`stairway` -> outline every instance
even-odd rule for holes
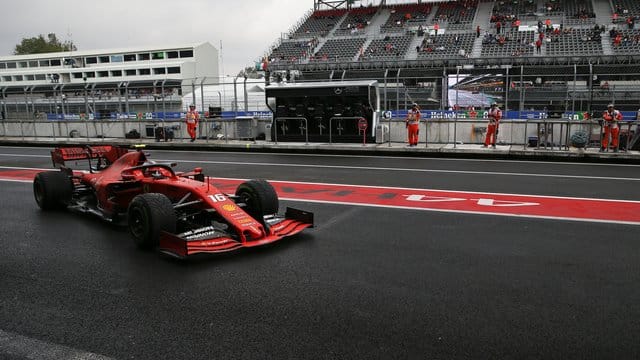
[[[493,10],[494,2],[480,2],[477,8],[472,27],[475,34],[476,27],[480,25],[481,31],[481,36],[476,38],[474,42],[470,57],[477,58],[481,57],[482,47],[482,43],[483,35],[485,31],[491,28],[490,23],[491,14]]]

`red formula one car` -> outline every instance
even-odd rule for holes
[[[162,252],[178,257],[184,257],[197,253],[213,253],[268,244],[313,226],[313,213],[287,207],[285,215],[278,215],[279,202],[277,195],[271,184],[263,180],[250,180],[239,185],[233,195],[224,193],[210,183],[199,167],[190,172],[176,172],[172,169],[176,164],[152,162],[143,151],[108,145],[103,146],[65,147],[57,148],[51,152],[53,164],[61,170],[42,172],[36,175],[33,186],[36,202],[42,210],[65,209],[95,215],[107,221],[127,225],[136,244],[142,248],[159,248]],[[67,161],[88,160],[89,171],[77,172],[64,165]]]

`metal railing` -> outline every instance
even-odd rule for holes
[[[277,132],[278,134],[277,123],[282,121],[283,125],[283,135],[287,134],[286,133],[286,121],[293,120],[305,121],[304,122],[305,137],[306,141],[305,144],[309,144],[308,127],[308,120],[304,117],[279,117],[275,118],[274,123],[277,126],[274,130],[274,141],[277,145]]]
[[[30,138],[58,141],[76,138],[80,141],[95,142],[112,141],[127,138],[133,129],[137,130],[141,139],[155,139],[155,129],[160,126],[173,128],[182,132],[174,135],[175,140],[187,139],[186,133],[182,133],[184,120],[167,121],[143,120],[56,120],[26,119],[9,119],[0,121],[1,138],[15,138],[23,140]],[[533,146],[537,149],[556,150],[569,150],[572,145],[572,135],[581,132],[588,136],[586,147],[599,147],[603,134],[601,122],[596,119],[586,120],[562,119],[534,119],[522,120],[502,119],[496,143],[506,145],[521,145],[525,148]],[[465,144],[483,144],[488,119],[476,119],[448,118],[423,120],[421,126],[420,143],[426,146],[433,144],[453,144],[454,147]],[[227,127],[235,124],[237,119],[202,119],[199,125],[199,138],[206,142],[223,140],[227,143],[231,140],[240,139],[234,131],[233,135]],[[377,124],[388,126],[388,143],[406,143],[406,131],[403,120],[397,118]],[[638,136],[640,120],[624,120],[619,122],[621,139],[626,139],[626,148],[630,146],[632,134]],[[302,121],[305,125],[300,127],[305,137],[305,144],[309,144],[308,120],[303,117],[284,117],[275,119],[274,126],[290,120]],[[329,121],[329,143],[333,144],[335,134],[334,123],[339,120],[358,121],[361,117],[331,117]],[[262,126],[268,131],[267,125],[271,122],[267,120],[251,129],[257,131]],[[273,143],[278,143],[278,129],[274,129]],[[531,138],[535,138],[536,144],[530,146]],[[216,136],[216,131],[222,131],[222,136]]]
[[[332,124],[333,120],[351,120],[358,121],[363,117],[347,117],[335,116],[329,119],[329,143],[332,144],[332,135],[333,129]],[[341,123],[338,123],[338,126],[337,131],[338,129],[340,136],[341,134],[341,130],[343,130]]]

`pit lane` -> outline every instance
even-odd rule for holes
[[[3,228],[0,293],[0,330],[119,359],[132,358],[460,358],[634,358],[639,354],[637,318],[640,314],[638,226],[617,224],[498,216],[283,201],[282,206],[291,205],[315,212],[317,228],[270,247],[217,256],[205,256],[181,263],[156,254],[137,251],[125,231],[91,219],[64,213],[45,214],[37,210],[29,183],[1,182]],[[637,166],[515,162],[226,153],[152,152],[154,159],[180,160],[181,171],[200,165],[208,175],[235,178],[266,178],[272,180],[630,200],[639,200]],[[1,148],[0,167],[51,168],[46,149]]]

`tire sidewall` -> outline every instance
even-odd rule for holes
[[[128,210],[128,225],[129,231],[135,243],[139,248],[146,249],[156,248],[159,244],[160,237],[163,231],[174,233],[176,228],[176,216],[171,202],[169,198],[162,194],[156,193],[145,193],[135,197],[130,204]]]

